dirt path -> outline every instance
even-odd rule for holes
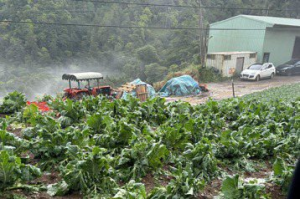
[[[236,96],[242,96],[248,94],[265,90],[273,87],[277,87],[290,84],[296,83],[300,83],[300,76],[294,76],[290,77],[282,76],[277,76],[272,79],[262,80],[258,82],[249,81],[245,81],[235,80],[234,85],[235,83],[235,92]],[[199,96],[179,97],[172,97],[166,98],[168,102],[180,100],[184,101],[189,102],[193,105],[194,105],[206,102],[211,96],[212,99],[219,100],[233,97],[232,90],[232,82],[230,81],[225,81],[227,82],[213,83],[208,83],[208,88],[210,91],[209,93],[205,93]]]

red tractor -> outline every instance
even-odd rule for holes
[[[91,95],[95,96],[100,95],[110,96],[111,94],[111,90],[112,90],[110,86],[100,86],[99,83],[100,80],[103,79],[103,75],[100,73],[92,72],[88,72],[86,73],[76,73],[64,74],[62,77],[63,80],[68,80],[69,82],[69,88],[68,88],[64,90],[65,94],[64,93],[65,97],[72,99],[80,99],[84,96]],[[71,80],[77,82],[78,86],[77,88],[72,88]],[[90,83],[94,80],[98,81],[97,82],[97,87],[91,87]],[[83,81],[87,81],[87,85],[83,88],[81,88],[81,84]]]

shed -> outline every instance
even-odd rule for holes
[[[244,15],[239,15],[228,19],[214,23],[210,25],[210,38],[208,48],[208,53],[217,52],[225,52],[246,51],[257,52],[257,62],[272,62],[276,66],[296,58],[300,58],[300,19],[284,18],[260,16]]]
[[[241,71],[253,64],[257,62],[257,53],[255,52],[215,52],[213,53],[209,53],[207,56],[207,61],[206,65],[209,67],[213,67],[217,69],[224,77],[230,77],[237,73],[239,74]]]

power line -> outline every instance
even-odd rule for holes
[[[33,10],[27,9],[29,10],[19,9],[13,9],[16,11],[24,11],[33,12],[31,11],[40,12],[70,12],[81,13],[79,12],[86,13],[94,13],[97,11],[89,10],[76,10],[60,9],[61,10],[55,9],[45,9]],[[43,14],[45,13],[41,13],[39,14]]]
[[[130,29],[148,29],[167,30],[208,30],[213,31],[217,30],[234,31],[265,31],[266,29],[247,29],[227,28],[204,28],[202,29],[198,27],[167,27],[169,28],[163,27],[152,27],[132,26],[128,26],[112,25],[108,25],[88,24],[68,23],[44,22],[23,21],[22,21],[1,20],[0,23],[5,23],[22,24],[26,24],[43,25],[66,26],[70,26],[89,27],[108,28]],[[279,30],[299,30],[299,28],[274,28],[272,29]]]
[[[143,3],[127,2],[111,1],[107,2],[109,1],[105,1],[89,0],[71,0],[69,1],[80,2],[87,2],[103,4],[117,4],[130,5],[147,6],[152,6],[163,7],[167,7],[184,8],[197,8],[197,6],[181,5],[164,4],[159,4]]]
[[[88,0],[68,0],[71,1],[76,2],[80,2],[104,4],[113,4],[130,5],[145,6],[164,7],[183,8],[187,8],[200,9],[198,8],[207,9],[212,9],[231,10],[239,10],[258,11],[300,11],[300,9],[280,9],[260,8],[252,8],[240,7],[236,7],[216,6],[199,6],[183,5],[163,4],[142,3],[129,2],[109,1]],[[41,11],[52,11],[46,9],[44,10],[42,9]],[[68,11],[67,9],[65,10],[59,10],[62,11]],[[89,11],[84,11],[87,12],[91,12]]]
[[[205,6],[201,8],[208,9],[219,9],[224,10],[222,9],[227,10],[225,9],[230,10],[241,10],[258,11],[300,11],[300,9],[277,9],[261,8],[253,8],[233,7],[229,7],[213,6]]]
[[[189,8],[198,9],[202,8],[203,9],[211,9],[230,10],[239,10],[258,11],[298,11],[296,12],[300,11],[300,9],[280,9],[260,8],[253,8],[239,7],[235,7],[215,6],[196,6],[182,5],[162,4],[142,3],[129,2],[125,2],[109,1],[111,2],[106,1],[88,0],[71,0],[69,1],[78,2],[84,2],[89,3],[89,2],[93,3],[104,4],[115,4],[128,5],[147,6],[162,7],[181,8]],[[65,12],[63,11],[74,12],[93,12],[95,11],[77,10],[66,10],[68,9],[57,10],[41,9],[38,11],[60,11]],[[20,9],[21,12],[24,9]]]
[[[247,8],[229,7],[211,7],[203,6],[202,9],[208,9],[206,10],[213,9],[230,10],[240,10],[257,11],[294,11],[299,12],[300,10],[300,9],[277,9],[259,8]],[[86,10],[80,9],[76,10],[62,9],[45,9],[33,10],[29,9],[25,10],[24,9],[19,7],[19,8],[13,10],[16,11],[30,11],[28,12],[35,11],[40,12],[44,11],[49,12],[78,12],[76,13],[83,12],[89,13],[98,12],[95,10]],[[197,8],[199,7],[195,7],[193,8]],[[172,6],[175,7],[177,6]]]
[[[110,25],[106,25],[88,24],[68,23],[64,23],[46,22],[38,22],[20,21],[14,21],[6,20],[8,21],[2,20],[1,19],[0,23],[7,23],[22,24],[26,24],[43,25],[47,25],[66,26],[71,26],[90,27],[106,28],[110,28],[129,29],[162,29],[177,30],[186,29],[195,30],[199,29],[196,27],[172,27],[168,28],[162,27],[150,27],[132,26],[128,26]]]
[[[219,9],[238,10],[242,10],[261,11],[300,11],[300,9],[278,9],[260,8],[252,8],[238,7],[234,7],[216,6],[199,6],[181,5],[165,4],[161,4],[143,3],[127,2],[111,1],[107,1],[89,0],[71,0],[69,1],[78,2],[87,2],[103,4],[118,4],[129,5],[148,6],[165,7],[184,8],[192,8],[215,9]]]

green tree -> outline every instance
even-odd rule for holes
[[[147,77],[145,73],[145,65],[152,64],[150,63],[155,63],[159,61],[159,58],[156,50],[155,47],[154,47],[150,45],[147,45],[143,47],[138,49],[137,52],[137,56],[140,61],[141,61],[140,66],[140,77],[142,80],[146,80]]]
[[[158,81],[162,80],[165,75],[167,74],[168,68],[166,67],[161,66],[157,63],[151,63],[153,64],[146,65],[145,68],[145,73],[147,77],[147,82],[152,83],[158,82]]]

